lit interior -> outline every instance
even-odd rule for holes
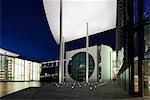
[[[17,54],[12,52],[10,52],[1,48],[0,49],[0,54],[5,55],[16,57],[20,55]]]

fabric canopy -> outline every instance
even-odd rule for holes
[[[112,29],[116,27],[116,14],[117,0],[62,0],[62,34],[64,37],[65,42],[71,41],[82,37],[86,36],[86,23],[89,23],[89,35],[90,35],[102,32],[107,30]],[[60,0],[43,0],[43,2],[47,18],[47,19],[53,35],[57,43],[59,43],[60,29]]]

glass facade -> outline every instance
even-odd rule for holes
[[[150,0],[128,0],[126,1],[122,0],[118,0],[118,6],[117,11],[118,9],[117,29],[116,27],[117,32],[117,36],[118,41],[116,41],[117,43],[118,48],[117,49],[120,47],[123,47],[124,49],[124,61],[125,61],[121,67],[118,74],[119,81],[120,79],[120,84],[123,88],[124,89],[128,91],[129,90],[130,95],[146,96],[150,96],[150,63],[149,65],[150,59]]]
[[[41,72],[40,81],[51,81],[49,82],[53,81],[58,82],[58,74],[59,64],[59,60],[56,60],[54,61],[43,62],[42,64],[42,68]],[[64,60],[64,64],[65,66],[65,62]]]
[[[144,59],[142,63],[143,73],[142,71],[143,75],[143,94],[146,96],[150,96],[150,1],[148,0],[144,0],[144,19],[143,17],[144,21],[144,44],[145,48],[144,53]]]
[[[150,60],[150,1],[148,0],[143,0],[143,20],[141,17],[141,21],[143,22],[142,28],[143,26],[143,33],[138,33],[139,29],[138,29],[139,27],[138,17],[139,18],[138,12],[139,14],[138,4],[138,0],[134,0],[134,21],[135,25],[134,40],[134,54],[135,52],[134,57],[134,91],[135,93],[139,93],[140,92],[139,85],[140,85],[139,82],[139,75],[137,74],[142,73],[142,80],[141,80],[142,82],[142,90],[141,91],[143,91],[142,95],[145,96],[150,96],[150,66],[149,64]],[[144,48],[143,50],[145,51],[139,52],[142,48],[139,43],[139,38],[140,38],[138,34],[143,34],[143,39],[142,37],[143,43],[143,48]],[[137,68],[141,65],[142,71]],[[142,53],[142,59],[139,59],[139,55],[141,55]],[[139,65],[139,61],[143,62],[141,63],[143,64]]]
[[[85,81],[86,75],[86,53],[85,52],[81,52],[76,54],[71,58],[73,59],[69,61],[68,70],[70,75],[72,79],[79,81]],[[92,74],[94,69],[94,67],[95,65],[93,57],[90,55],[89,56],[89,79]]]
[[[49,61],[51,62],[46,62],[42,64],[42,69],[41,76],[55,75],[58,75],[58,71],[59,61]]]
[[[32,81],[40,80],[41,64],[36,62],[29,61],[17,58],[5,56],[6,55],[0,55],[0,81],[30,81],[34,80]]]

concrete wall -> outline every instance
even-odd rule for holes
[[[110,81],[112,78],[112,48],[108,47],[110,46],[105,45],[101,45],[101,53],[100,51],[101,59],[101,75],[102,81]]]
[[[89,81],[97,81],[97,62],[98,64],[97,59],[97,46],[91,46],[93,47],[89,47],[88,50],[89,54],[93,57],[95,65],[93,73],[89,79]],[[72,79],[69,74],[68,69],[68,64],[71,59],[71,57],[80,52],[86,52],[86,48],[81,48],[83,49],[80,49],[69,51],[66,52],[66,70],[65,68],[66,72],[65,75],[66,73],[66,81],[76,81]]]

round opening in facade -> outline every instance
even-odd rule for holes
[[[86,77],[86,52],[80,52],[78,53],[73,56],[72,57],[72,58],[69,62],[68,67],[68,71],[71,78],[77,81],[85,81]],[[90,78],[94,70],[95,65],[93,57],[89,54],[89,78]]]

